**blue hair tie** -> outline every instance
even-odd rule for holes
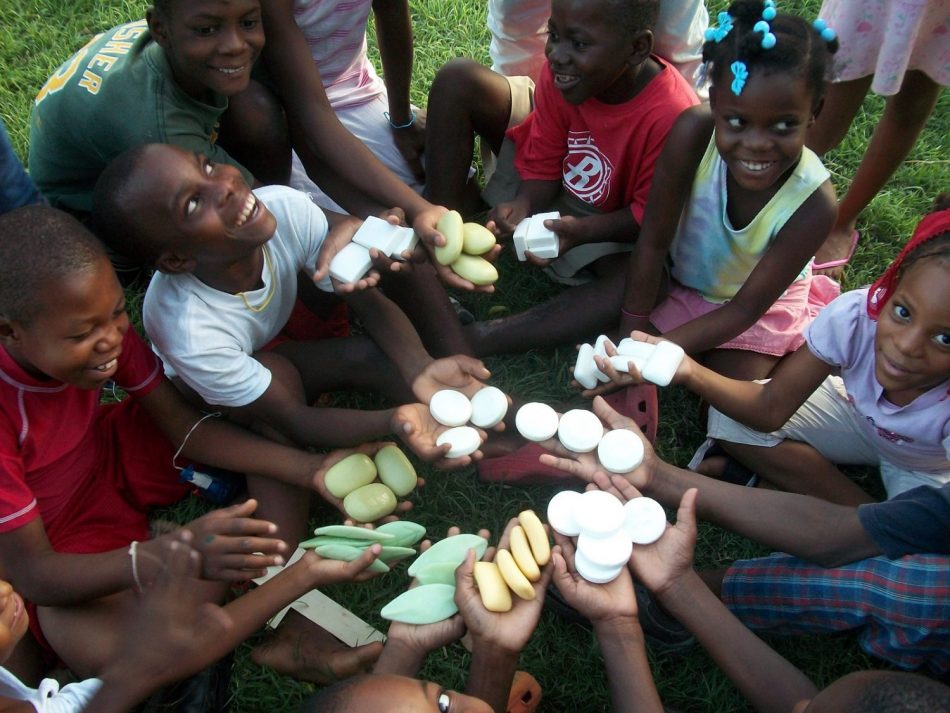
[[[819,34],[824,41],[829,43],[836,39],[837,36],[835,31],[830,27],[829,27],[825,21],[819,18],[813,22],[813,27]]]
[[[777,13],[775,6],[774,0],[765,0],[764,4],[765,7],[762,13],[762,18],[767,21],[771,21],[776,17]]]
[[[714,41],[717,43],[721,42],[729,33],[733,27],[733,21],[731,16],[726,12],[719,12],[717,18],[719,22],[719,27],[710,27],[705,30],[704,35],[705,41]]]
[[[734,77],[731,87],[733,94],[737,96],[741,95],[746,82],[748,78],[748,70],[746,64],[741,61],[736,61],[729,65]]]
[[[764,35],[761,41],[761,47],[767,50],[773,48],[777,42],[775,35],[771,32],[769,23],[765,19],[757,21],[753,28],[753,32],[760,32]],[[766,10],[771,9],[775,10],[773,8],[766,8]]]

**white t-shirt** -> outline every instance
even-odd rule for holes
[[[88,703],[102,686],[102,680],[95,678],[87,679],[69,684],[60,689],[58,682],[52,679],[43,679],[37,689],[29,688],[5,668],[0,667],[0,697],[31,703],[38,713],[79,713],[85,709]]]
[[[191,274],[154,274],[147,291],[143,309],[143,322],[154,349],[163,362],[167,376],[178,376],[210,404],[238,407],[252,403],[270,386],[271,372],[252,356],[276,336],[288,321],[297,296],[297,274],[302,268],[312,273],[328,230],[326,216],[303,193],[284,186],[268,186],[256,190],[255,194],[276,218],[277,228],[274,235],[264,246],[263,287],[240,295],[223,292],[210,287]],[[325,291],[332,291],[331,280],[327,277],[317,285]],[[247,307],[260,308],[266,301],[268,305],[258,312]]]

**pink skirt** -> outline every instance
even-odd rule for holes
[[[811,275],[793,283],[788,289],[756,323],[743,333],[721,345],[717,348],[744,350],[779,357],[796,350],[804,341],[804,330],[823,307],[840,294],[840,285],[824,275]],[[666,333],[690,321],[720,308],[724,304],[709,302],[698,292],[671,280],[669,295],[651,312],[650,321],[662,333]]]

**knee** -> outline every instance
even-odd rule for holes
[[[289,134],[283,108],[277,96],[263,84],[252,80],[246,90],[230,98],[228,110],[222,118],[222,134],[227,133],[228,137],[243,144],[258,146],[289,143]]]
[[[460,106],[468,106],[475,97],[483,96],[489,81],[488,77],[494,73],[482,65],[470,59],[464,58],[455,58],[448,62],[439,69],[432,83],[429,94],[429,101],[430,113],[433,104],[440,106],[448,105],[456,108]]]

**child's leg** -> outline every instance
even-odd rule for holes
[[[850,81],[827,83],[823,104],[815,122],[807,132],[806,145],[813,151],[820,156],[837,147],[847,134],[854,119],[863,102],[874,75],[864,77]]]
[[[941,87],[922,72],[914,70],[907,73],[899,92],[887,99],[883,115],[874,132],[849,189],[839,203],[838,218],[831,233],[816,255],[816,262],[821,263],[847,256],[851,235],[860,214],[883,187],[911,150],[935,106]]]
[[[219,144],[234,158],[251,171],[255,178],[263,184],[289,184],[291,168],[291,145],[289,131],[282,107],[276,96],[267,87],[252,79],[247,89],[237,95],[230,97],[228,110],[221,116]]]
[[[703,364],[708,368],[730,378],[747,381],[767,378],[776,365],[780,361],[779,357],[746,350],[732,349],[716,349],[704,355]]]
[[[427,183],[425,195],[433,203],[451,208],[462,208],[465,201],[468,170],[472,160],[475,133],[488,142],[494,153],[500,149],[511,111],[510,86],[504,77],[470,60],[459,58],[449,62],[439,70],[431,86],[428,99],[425,154]]]

